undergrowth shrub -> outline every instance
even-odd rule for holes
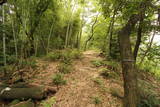
[[[57,50],[56,51],[48,53],[46,57],[47,60],[52,61],[56,61],[60,59],[61,57],[61,52]]]
[[[69,51],[65,52],[63,52],[61,56],[61,60],[60,58],[61,62],[68,64],[71,64],[72,62],[72,58]]]
[[[111,61],[101,60],[92,60],[91,62],[95,67],[106,66],[109,70],[116,71],[120,70],[121,67],[120,66],[119,62],[115,61]]]
[[[115,61],[104,61],[103,64],[104,62],[104,66],[105,64],[108,68],[109,69],[113,71],[118,71],[120,67],[120,66],[119,62]]]
[[[18,59],[14,56],[16,55],[10,55],[12,56],[7,56],[6,60],[7,58],[7,64],[13,64],[18,63]]]
[[[149,72],[149,73],[153,74],[156,78],[160,80],[160,71],[159,73],[160,69],[159,63],[155,63],[157,64],[150,62],[152,61],[148,62],[150,61],[144,61],[143,64],[142,64],[139,66],[138,66],[141,71]]]
[[[4,70],[8,72],[15,70],[15,66],[13,65],[8,65],[0,67],[0,71],[4,71]]]
[[[53,84],[58,86],[59,85],[65,85],[66,84],[66,80],[64,80],[64,77],[62,73],[58,73],[54,75],[52,80]]]
[[[98,78],[94,78],[93,80],[96,84],[101,85],[103,85],[103,82],[100,78],[96,77]]]
[[[53,105],[54,103],[55,105],[56,100],[55,102],[55,97],[52,97],[48,99],[43,101],[40,103],[40,107],[52,107]]]
[[[93,103],[96,105],[103,103],[102,102],[101,98],[96,96],[94,97],[93,98]]]
[[[160,107],[160,98],[157,96],[159,96],[159,92],[158,94],[154,89],[156,87],[154,87],[148,83],[142,80],[140,81],[140,85],[138,89],[138,92],[140,96],[140,103],[138,107]]]
[[[104,93],[108,92],[108,88],[106,86],[105,88],[104,82],[101,78],[97,77],[98,78],[94,78],[93,81],[96,85],[98,85],[101,90],[102,93]]]
[[[24,60],[23,59],[20,63],[19,61],[20,68],[30,67],[34,69],[37,67],[37,61],[34,59],[28,59]]]
[[[71,62],[72,59],[80,59],[82,56],[82,54],[79,50],[75,49],[67,49],[63,50],[56,50],[52,52],[48,53],[48,55],[46,57],[47,60],[51,61],[55,61],[60,60],[64,62]]]
[[[58,70],[60,73],[64,73],[64,74],[72,72],[72,66],[69,64],[64,63],[60,63],[58,66]]]
[[[74,48],[71,52],[71,57],[74,59],[81,59],[82,58],[82,54],[79,50],[75,49]]]
[[[104,65],[103,64],[102,62],[104,61],[100,60],[92,60],[91,62],[95,67],[99,67]]]
[[[118,72],[107,70],[109,69],[102,69],[101,74],[100,75],[106,79],[110,78],[117,79],[121,76],[117,73]]]
[[[110,90],[111,95],[115,97],[120,98],[122,99],[123,97],[122,93],[119,88],[111,87]]]

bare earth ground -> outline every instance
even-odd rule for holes
[[[99,54],[98,52],[92,51],[87,51],[83,53],[83,57],[81,60],[77,60],[73,62],[74,71],[71,73],[65,75],[65,79],[67,80],[67,84],[63,86],[62,85],[54,96],[56,100],[56,103],[52,106],[55,107],[120,107],[122,106],[122,102],[121,98],[113,97],[110,92],[110,88],[117,88],[123,95],[123,91],[122,84],[111,79],[105,79],[100,76],[100,72],[98,67],[94,67],[91,63],[92,60],[101,60],[102,58],[98,56]],[[39,64],[39,74],[30,82],[43,85],[53,86],[54,87],[52,84],[52,79],[53,75],[57,72],[57,68],[56,67],[58,64],[58,62],[54,62],[40,61]],[[95,83],[96,77],[97,79],[103,81],[101,85]],[[99,104],[95,104],[96,100],[96,98],[100,99],[100,103]],[[120,81],[122,80],[117,80]]]

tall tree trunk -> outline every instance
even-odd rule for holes
[[[81,45],[81,41],[83,29],[83,26],[82,26],[79,34],[78,41],[78,49],[80,49]]]
[[[71,46],[72,46],[72,42],[71,37],[72,39],[71,35],[72,36],[73,22],[71,22],[69,31],[68,40],[68,45]]]
[[[46,53],[48,54],[50,45],[50,39],[51,37],[54,24],[54,22],[51,27],[50,32],[48,38],[47,51]]]
[[[63,47],[67,48],[69,44],[70,40],[70,37],[72,33],[72,29],[73,23],[72,25],[73,21],[72,23],[73,19],[74,9],[76,5],[76,1],[73,5],[72,7],[71,2],[72,1],[69,1],[69,5],[65,7],[68,7],[66,8],[71,9],[71,14],[70,18],[68,22],[66,34],[65,41],[65,46]]]
[[[106,54],[106,50],[109,49],[110,46],[106,44],[108,44],[108,39],[111,27],[112,21],[110,21],[109,26],[108,26],[106,35],[104,40],[103,49],[103,50]],[[110,39],[109,38],[109,40],[110,40]],[[106,48],[107,47],[109,48]]]
[[[139,13],[137,14],[133,14],[129,19],[129,20],[126,25],[122,28],[118,34],[119,40],[120,55],[121,55],[122,68],[124,83],[124,107],[137,107],[138,103],[137,86],[137,81],[136,70],[134,57],[131,46],[130,37],[131,33],[135,26],[137,22],[144,18],[145,16],[145,12],[147,5],[148,2],[145,1],[145,2],[140,3]]]
[[[68,22],[66,34],[65,41],[65,48],[69,47],[68,46],[68,39],[70,26],[70,23]]]
[[[110,29],[109,36],[110,40],[109,41],[109,55],[112,56],[112,42],[113,36],[112,38],[113,32],[113,30],[115,21],[115,17],[117,13],[117,9],[115,9],[114,12],[111,22],[111,25],[109,31]]]
[[[6,67],[7,63],[6,65],[6,37],[4,27],[3,29],[3,56],[4,60],[3,58],[4,64],[5,68]],[[5,14],[4,5],[2,5],[2,12],[3,18],[2,19],[3,23],[3,27],[5,24]],[[6,72],[4,68],[4,72],[6,75]]]
[[[18,55],[17,42],[15,31],[14,23],[14,19],[12,19],[12,24],[13,36],[14,40],[15,50],[16,59],[18,59]]]
[[[121,7],[122,6],[122,2],[120,2],[120,5],[119,3],[118,7],[113,10],[113,15],[110,22],[108,27],[107,30],[106,36],[104,40],[103,49],[104,52],[106,52],[107,48],[105,47],[108,47],[109,52],[108,53],[111,57],[112,52],[111,54],[112,45],[112,41],[113,37],[112,39],[114,25],[115,21],[115,19],[117,12]],[[109,42],[107,46],[107,40],[108,42],[108,40],[110,41]],[[109,38],[109,39],[108,39],[108,38]]]
[[[158,25],[160,25],[160,7],[158,10]]]
[[[135,65],[134,58],[131,47],[130,38],[130,36],[131,32],[138,20],[138,15],[132,15],[130,18],[130,19],[126,25],[126,26],[122,28],[118,35],[119,36],[119,40],[120,52],[121,56],[122,68],[124,83],[124,107],[136,107],[137,105],[137,81]]]

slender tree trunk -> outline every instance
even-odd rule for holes
[[[54,24],[54,22],[51,27],[48,39],[47,49],[47,53],[48,55],[50,44],[50,39],[51,37]]]
[[[79,34],[78,43],[78,49],[80,49],[81,45],[81,41],[83,29],[83,26],[82,26]]]
[[[69,31],[68,40],[68,45],[72,45],[72,39],[71,41],[72,36],[71,38],[72,34],[73,24],[73,22],[71,22]]]
[[[3,30],[3,56],[4,60],[3,58],[4,64],[5,68],[7,64],[6,63],[6,37],[4,27]],[[3,27],[5,24],[5,14],[4,5],[2,5],[2,13],[3,17],[2,22],[3,20]],[[6,71],[4,70],[5,75],[6,73]]]
[[[143,19],[141,19],[141,20],[138,27],[137,35],[137,39],[136,44],[134,50],[134,59],[136,60],[138,53],[139,48],[141,43],[142,33],[142,29]]]
[[[70,36],[72,35],[70,35],[72,31],[71,28],[72,30],[72,24],[73,16],[73,12],[76,5],[76,4],[75,2],[72,8],[71,4],[71,0],[69,3],[71,5],[67,6],[67,7],[69,10],[71,6],[71,14],[70,18],[68,22],[66,34],[65,41],[65,46],[63,47],[67,48],[69,44],[70,40]]]
[[[75,48],[80,49],[78,48],[79,40],[80,31],[79,31],[76,36]]]
[[[122,4],[122,3],[121,1],[117,8],[115,8],[113,13],[113,17],[112,17],[108,27],[107,30],[106,36],[104,40],[103,50],[105,53],[108,48],[109,51],[108,53],[111,57],[112,52],[111,54],[112,45],[112,41],[113,37],[112,39],[114,25],[115,21],[115,17],[117,13],[117,11],[121,8]],[[109,40],[109,44],[107,41]],[[106,44],[108,43],[108,45]],[[108,38],[109,38],[110,39],[108,39]],[[106,47],[107,47],[107,48],[106,49]]]
[[[103,49],[103,50],[106,54],[106,50],[110,48],[108,47],[110,47],[108,43],[108,39],[111,27],[112,21],[110,21],[109,26],[108,26],[106,35],[104,40]],[[110,39],[109,38],[109,40],[110,40]],[[108,44],[108,45],[107,46],[107,44]],[[107,47],[109,48],[106,48]]]
[[[15,31],[14,22],[14,20],[12,20],[12,24],[13,36],[14,40],[15,50],[16,59],[18,59],[18,55],[17,42]]]
[[[141,57],[140,66],[144,60],[144,59],[147,55],[147,54],[151,48],[153,43],[154,38],[156,33],[156,30],[154,29],[152,37],[150,42],[148,46],[147,45],[147,49],[144,54],[142,58]]]
[[[109,31],[110,29],[109,34],[109,39],[110,37],[109,44],[109,55],[112,56],[112,42],[113,36],[112,38],[113,32],[113,30],[115,21],[115,17],[117,13],[117,9],[115,9],[114,12],[111,22],[111,26],[108,28],[110,28]]]
[[[160,7],[158,10],[158,25],[160,25]]]
[[[68,23],[67,28],[65,41],[65,48],[69,47],[68,46],[68,39],[70,26],[70,23]]]
[[[35,43],[35,56],[37,56],[38,50],[38,38],[36,36]]]
[[[97,15],[95,20],[93,24],[92,23],[91,31],[91,35],[86,41],[84,45],[84,50],[88,49],[87,48],[88,42],[93,38],[94,34],[94,29],[97,22],[98,20],[98,16],[100,15]]]

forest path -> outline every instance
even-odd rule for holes
[[[91,63],[92,60],[101,60],[104,58],[99,57],[99,53],[91,50],[92,51],[87,51],[83,53],[83,58],[80,60],[74,61],[73,65],[75,69],[72,73],[66,75],[65,78],[67,80],[67,84],[61,87],[55,95],[56,103],[52,106],[55,107],[121,107],[121,100],[117,98],[112,96],[109,92],[110,87],[113,87],[112,81],[104,79],[100,76],[99,68],[94,67]],[[103,83],[98,85],[95,82],[95,81],[99,81]],[[100,104],[95,104],[96,102]]]

